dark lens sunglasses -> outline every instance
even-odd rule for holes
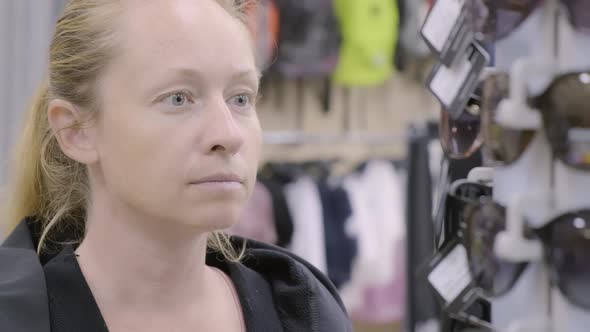
[[[478,35],[482,39],[490,41],[496,41],[506,37],[515,30],[539,7],[543,4],[544,0],[473,0],[467,2],[472,16],[474,26]],[[590,2],[587,0],[560,0],[567,10],[571,24],[578,31],[590,33]]]
[[[539,230],[530,228],[525,231],[525,237],[538,239],[543,243],[546,262],[550,269],[552,283],[557,286],[570,303],[585,309],[590,309],[590,254],[590,208],[577,211],[565,213],[553,219]],[[499,232],[506,229],[506,211],[504,207],[485,197],[482,202],[478,203],[471,202],[461,207],[464,220],[464,240],[471,272],[477,285],[487,297],[496,297],[506,294],[515,284],[524,271],[528,263],[517,263],[507,262],[499,258],[494,252],[494,245],[495,239]]]
[[[528,102],[531,107],[537,109],[541,114],[543,119],[544,131],[552,148],[554,156],[568,166],[582,170],[590,170],[590,102],[590,72],[576,72],[561,75],[555,78],[548,87],[541,95],[530,98]],[[517,129],[507,128],[497,123],[494,119],[499,102],[508,97],[509,89],[509,75],[505,73],[496,73],[488,75],[483,84],[482,106],[482,128],[484,145],[482,151],[487,163],[499,165],[509,165],[518,160],[527,149],[537,133],[535,129]]]
[[[463,243],[464,234],[462,234],[465,221],[462,217],[462,212],[465,207],[471,204],[476,204],[484,197],[490,197],[492,194],[492,187],[481,183],[464,180],[458,180],[451,185],[444,198],[443,204],[444,212],[437,216],[436,220],[440,219],[440,224],[444,224],[445,234],[444,241],[439,248],[443,251],[457,243]],[[489,303],[481,298],[480,301],[469,302],[469,304],[463,307],[451,308],[447,312],[451,318],[463,323],[467,326],[478,328],[478,331],[501,331],[492,326],[487,319],[486,312],[489,312]]]
[[[537,130],[529,129],[524,130],[518,129],[507,128],[497,123],[495,120],[496,111],[501,101],[509,97],[510,77],[508,73],[502,72],[491,73],[484,81],[482,97],[482,131],[484,144],[482,152],[487,164],[502,166],[511,164],[518,160],[528,147],[537,133]]]
[[[465,223],[468,221],[464,218],[464,211],[470,206],[478,206],[483,199],[487,197],[491,197],[493,191],[492,187],[484,184],[473,182],[468,182],[466,181],[451,187],[445,199],[445,205],[444,224],[445,234],[455,235],[461,240],[464,236]]]
[[[461,114],[457,119],[453,119],[448,112],[441,110],[440,114],[439,131],[441,145],[447,157],[454,159],[462,159],[470,157],[473,153],[479,150],[483,142],[483,136],[481,132],[481,85],[470,98],[467,105]]]
[[[540,111],[543,118],[544,130],[556,158],[560,159],[566,165],[582,170],[590,171],[590,71],[563,74],[554,79],[548,88],[540,95],[529,100],[529,105]]]

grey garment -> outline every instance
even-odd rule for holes
[[[430,55],[430,51],[420,34],[423,19],[421,11],[423,9],[420,7],[424,5],[422,1],[410,0],[400,0],[401,4],[405,10],[403,19],[404,23],[400,28],[399,37],[400,46],[409,53],[412,57],[424,58]]]
[[[0,248],[0,327],[1,331],[20,332],[50,332],[50,321],[46,285],[43,270],[31,239],[26,224],[22,222]]]

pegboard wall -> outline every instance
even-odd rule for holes
[[[403,158],[405,155],[407,127],[411,124],[438,118],[439,107],[436,101],[420,82],[400,73],[396,73],[384,85],[367,88],[349,88],[332,86],[329,110],[324,110],[323,101],[325,90],[325,81],[320,79],[299,81],[270,79],[265,83],[258,108],[259,116],[264,132],[289,131],[300,131],[316,135],[337,135],[349,132],[359,132],[381,135],[390,135],[396,138],[386,144],[340,143],[331,144],[265,145],[263,151],[263,161],[275,160],[293,161],[341,158],[352,160],[365,160],[371,157]]]

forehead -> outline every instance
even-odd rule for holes
[[[234,17],[213,0],[131,0],[125,2],[124,9],[118,24],[118,35],[121,40],[118,57],[128,70],[134,70],[144,73],[149,69],[166,70],[167,67],[183,67],[203,71],[207,70],[231,74],[236,71],[256,70],[251,38],[247,29],[238,19]]]

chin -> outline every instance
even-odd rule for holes
[[[183,224],[208,232],[218,231],[230,228],[238,222],[243,209],[242,205],[238,206],[231,206],[221,207],[209,206],[206,208],[201,208],[189,214],[181,219]]]

